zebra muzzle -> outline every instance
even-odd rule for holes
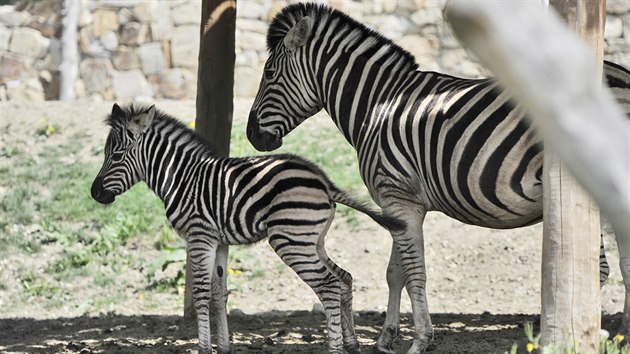
[[[256,150],[261,151],[272,151],[278,149],[282,144],[282,139],[278,136],[261,130],[256,122],[256,112],[251,112],[249,118],[247,128],[247,137],[249,141]]]
[[[91,195],[93,199],[102,204],[109,204],[115,201],[115,194],[112,192],[103,188],[103,179],[100,177],[96,177],[91,187]]]

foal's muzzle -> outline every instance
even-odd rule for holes
[[[103,178],[99,177],[96,177],[91,187],[91,195],[93,199],[102,204],[109,204],[115,201],[115,193],[111,191],[107,190],[103,188]]]

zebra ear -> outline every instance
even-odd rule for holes
[[[152,105],[146,112],[135,116],[130,120],[128,124],[128,128],[132,133],[136,137],[140,135],[145,132],[152,123],[155,116],[155,105]]]
[[[293,26],[288,32],[283,41],[284,45],[291,51],[295,51],[299,47],[303,46],[305,44],[311,33],[313,25],[313,20],[308,16],[306,16]]]

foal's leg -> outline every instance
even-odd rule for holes
[[[317,249],[320,259],[327,265],[329,270],[334,274],[341,283],[340,306],[341,304],[341,321],[343,337],[344,347],[347,353],[353,354],[360,353],[360,346],[357,340],[355,330],[352,306],[353,297],[352,290],[353,279],[351,274],[339,266],[333,261],[328,256],[325,249],[325,236],[334,217],[335,210],[333,207],[327,226],[320,236]]]
[[[218,245],[215,264],[212,270],[212,280],[211,293],[214,312],[216,317],[217,333],[217,354],[226,354],[231,352],[231,347],[228,328],[227,313],[226,305],[228,297],[227,286],[227,265],[229,245]]]
[[[341,282],[328,268],[327,264],[320,259],[317,249],[318,237],[326,230],[324,221],[315,225],[309,224],[302,226],[276,224],[268,230],[269,236],[269,243],[284,262],[293,269],[302,280],[313,289],[322,303],[326,312],[329,341],[328,348],[331,354],[343,354],[343,338],[341,326],[341,308],[340,304],[341,292]],[[327,212],[320,218],[310,216],[314,219],[326,220],[328,216]]]
[[[209,317],[209,308],[211,297],[211,284],[212,280],[211,271],[214,266],[217,246],[211,243],[206,235],[194,235],[187,238],[187,247],[192,273],[192,284],[191,289],[193,296],[193,301],[197,316],[199,347],[199,354],[212,354],[211,341],[211,335]]]

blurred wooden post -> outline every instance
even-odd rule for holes
[[[77,31],[80,9],[80,5],[79,1],[71,0],[65,0],[64,3],[62,24],[63,25],[61,41],[62,45],[62,60],[60,65],[59,92],[59,100],[64,101],[72,101],[75,97],[75,92],[74,87],[78,76],[79,60],[79,53],[77,41]]]
[[[598,206],[589,195],[568,171],[556,153],[549,149],[545,149],[543,168],[543,217],[542,293],[541,334],[542,345],[567,341],[572,344],[579,340],[579,352],[597,352],[601,323],[601,307],[599,283],[599,270],[600,220]],[[595,81],[588,83],[600,87],[602,82],[605,10],[605,0],[551,0],[550,4],[568,24],[595,52]],[[591,119],[599,119],[596,115]]]
[[[197,93],[195,129],[215,147],[219,156],[229,156],[230,136],[232,122],[235,50],[236,4],[236,0],[203,0],[202,5]],[[184,307],[184,318],[191,318],[195,316],[191,288],[192,275],[187,262]]]

